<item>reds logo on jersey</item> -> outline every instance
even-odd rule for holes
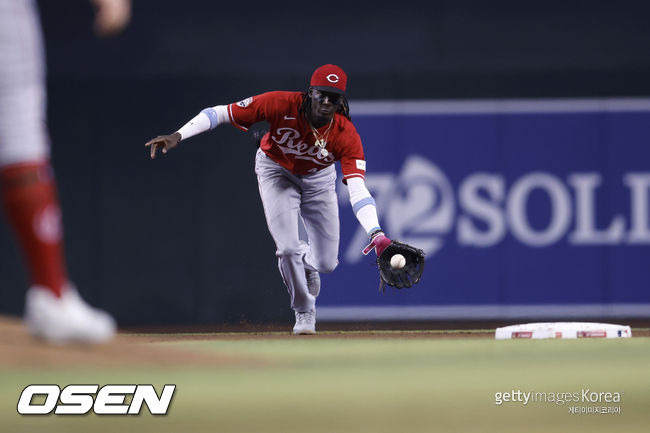
[[[295,129],[287,127],[277,128],[275,134],[271,135],[271,139],[277,144],[284,154],[294,154],[296,159],[307,159],[317,164],[324,166],[331,165],[335,160],[334,155],[330,152],[324,157],[321,155],[319,146],[313,145],[309,145],[302,140],[295,141],[300,138],[300,133]]]
[[[334,118],[334,124],[328,136],[327,152],[323,152],[315,145],[313,133],[301,117],[300,108],[304,94],[300,92],[288,92],[274,91],[255,96],[245,108],[241,106],[247,100],[229,105],[229,119],[233,125],[244,131],[259,121],[267,121],[270,125],[270,132],[265,135],[260,143],[260,147],[267,156],[294,174],[303,175],[324,169],[340,159],[344,179],[354,176],[363,178],[365,171],[357,167],[356,160],[364,160],[363,151],[360,138],[352,124],[343,116],[337,114]],[[346,78],[337,72],[337,77],[330,76],[330,80],[338,79],[340,84]],[[325,82],[335,85],[324,77]]]

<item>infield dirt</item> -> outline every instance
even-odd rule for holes
[[[294,336],[289,332],[290,326],[268,325],[226,325],[196,328],[151,327],[123,331],[113,340],[107,344],[94,346],[82,345],[57,346],[34,339],[27,332],[20,319],[0,315],[0,368],[24,367],[125,366],[184,366],[257,364],[259,360],[176,347],[167,347],[156,343],[187,341],[230,340],[335,339],[489,339],[494,337],[494,329],[487,329],[492,323],[459,323],[447,324],[451,328],[444,329],[444,323],[381,323],[377,324],[325,323],[319,330],[319,334],[312,336]],[[633,336],[650,336],[650,329],[634,330]],[[486,328],[478,329],[457,329],[471,325]]]

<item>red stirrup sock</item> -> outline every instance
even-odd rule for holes
[[[27,262],[32,284],[48,288],[58,296],[61,295],[62,288],[67,280],[63,250],[61,217],[57,194],[51,167],[48,162],[36,162],[9,165],[0,169],[0,186],[3,207]]]

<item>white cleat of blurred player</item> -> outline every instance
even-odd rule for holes
[[[299,335],[303,335],[316,334],[315,325],[316,321],[315,316],[315,310],[311,310],[307,312],[295,312],[296,322],[293,328],[293,334]]]
[[[106,312],[93,308],[84,301],[72,285],[68,284],[63,291],[61,297],[57,297],[52,291],[40,286],[32,286],[27,292],[26,297],[24,321],[30,333],[34,336],[48,341],[55,344],[76,343],[103,343],[109,340],[115,335],[116,327],[114,319]]]

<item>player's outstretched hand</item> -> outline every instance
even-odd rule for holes
[[[162,153],[167,153],[171,149],[177,146],[181,139],[180,133],[176,132],[170,135],[165,135],[159,136],[145,143],[145,146],[150,147],[150,153],[151,159],[154,159],[156,155],[158,149],[161,149]]]

